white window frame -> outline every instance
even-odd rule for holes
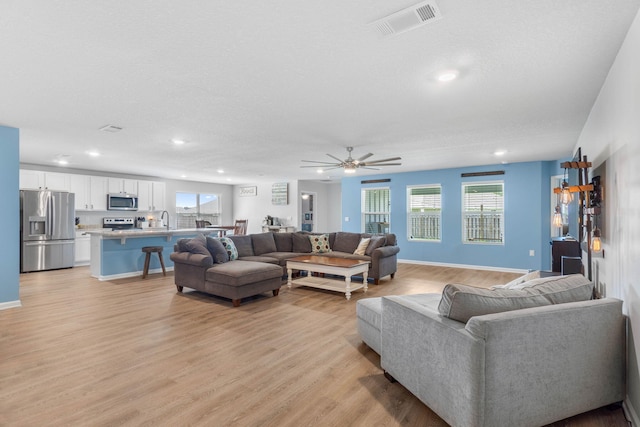
[[[391,192],[389,187],[378,187],[374,188],[363,188],[361,191],[361,231],[364,233],[377,234],[390,232],[391,204]],[[366,193],[372,191],[379,191],[385,189],[388,193],[388,198],[386,210],[374,211],[365,211]],[[367,224],[366,219],[368,215],[386,216],[386,221],[378,221],[378,226],[376,230],[367,230],[366,226]],[[384,204],[384,201],[380,202]]]
[[[411,185],[406,187],[407,197],[407,238],[409,241],[432,242],[442,242],[442,184],[423,184],[421,185]],[[412,192],[416,189],[437,189],[439,190],[438,194],[437,207],[416,207],[412,206]],[[414,220],[418,221],[422,223],[421,227],[425,232],[416,238],[417,233],[414,233]],[[425,210],[432,211],[437,211],[437,215],[433,214],[429,215],[420,215],[420,213],[425,213]],[[423,237],[425,234],[434,235],[434,232],[436,237]],[[422,210],[414,213],[413,208]]]
[[[216,193],[183,191],[176,191],[176,199],[177,199],[178,194],[183,194],[194,195],[196,198],[196,205],[193,214],[195,215],[185,215],[185,212],[179,212],[178,210],[184,206],[178,206],[177,200],[176,201],[176,223],[179,228],[195,228],[195,220],[206,220],[212,223],[212,225],[220,225],[222,220],[222,199],[221,195]],[[200,211],[201,205],[207,202],[201,200],[205,196],[213,196],[217,197],[218,211],[217,213],[204,213]],[[182,219],[183,224],[179,224]]]
[[[505,182],[501,180],[499,181],[490,181],[468,182],[462,183],[461,192],[461,216],[462,240],[463,244],[501,245],[505,244]],[[466,199],[466,188],[473,186],[489,186],[492,185],[500,185],[502,188],[502,204],[501,209],[495,209],[484,215],[484,210],[480,211],[476,209],[472,210],[467,210]],[[478,233],[484,234],[484,238],[478,237]],[[471,223],[479,224],[477,226],[469,225]],[[468,218],[473,216],[478,216],[478,218]],[[470,234],[476,235],[470,238]],[[481,208],[485,205],[481,203]]]

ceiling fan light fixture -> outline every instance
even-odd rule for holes
[[[344,168],[344,172],[348,174],[352,174],[356,173],[356,166],[354,165],[345,165]]]

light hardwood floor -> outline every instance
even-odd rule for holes
[[[367,293],[356,291],[349,302],[339,293],[299,287],[288,290],[285,284],[277,298],[269,293],[243,301],[241,307],[233,308],[230,301],[195,292],[176,293],[172,275],[151,274],[146,280],[135,278],[101,282],[91,278],[87,267],[21,275],[21,307],[0,311],[0,426],[40,426],[45,425],[96,426],[137,425],[277,426],[447,426],[443,421],[399,384],[386,381],[379,366],[379,356],[361,342],[356,330],[355,307],[357,299],[373,296],[441,291],[445,283],[453,282],[487,286],[507,282],[518,275],[505,273],[400,264],[395,280],[383,279],[380,285],[370,285]],[[621,410],[602,409],[553,424],[557,426],[627,426]]]

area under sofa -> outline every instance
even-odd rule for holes
[[[177,243],[170,257],[174,264],[174,280],[179,293],[186,287],[231,299],[234,306],[238,306],[243,298],[270,291],[276,296],[286,274],[286,260],[300,255],[311,254],[369,261],[368,277],[378,284],[381,278],[388,276],[393,278],[397,269],[397,255],[399,251],[394,234],[384,234],[374,235],[363,233],[337,232],[331,233],[308,233],[304,232],[284,233],[267,232],[247,235],[229,236],[236,252],[228,262],[218,259],[212,249],[201,242],[191,242],[191,238]],[[320,250],[314,250],[311,243],[314,236],[324,236],[327,244]],[[364,254],[354,254],[362,239],[371,239]]]
[[[389,378],[399,382],[452,426],[539,426],[623,400],[625,389],[625,319],[622,313],[622,302],[616,299],[591,299],[593,284],[579,274],[526,281],[511,289],[487,290],[448,284],[443,294],[403,295],[361,299],[357,304],[358,330],[363,341],[380,355],[381,367]]]

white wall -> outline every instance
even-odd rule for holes
[[[625,407],[636,425],[640,425],[640,380],[639,376],[640,368],[638,357],[640,351],[640,112],[640,13],[633,23],[594,105],[577,144],[593,164],[595,173],[601,173],[604,185],[603,216],[603,237],[604,258],[594,258],[593,264],[599,280],[605,287],[607,296],[623,299],[625,312],[629,317],[629,330],[627,382],[627,397]]]
[[[299,191],[297,196],[300,200],[300,193],[305,192],[315,193],[316,197],[314,201],[314,231],[323,232],[341,231],[341,183],[324,183],[316,181],[304,181],[299,181]],[[300,230],[300,220],[296,227]]]
[[[234,186],[233,191],[233,214],[235,219],[248,219],[248,234],[261,232],[265,217],[268,215],[281,219],[284,223],[283,225],[292,225],[298,228],[300,223],[299,218],[300,206],[298,194],[298,181],[288,181],[288,205],[272,205],[272,185],[276,182],[264,182]],[[240,187],[257,186],[257,196],[240,196]]]

